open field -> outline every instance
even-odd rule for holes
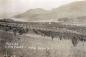
[[[14,35],[12,32],[6,31],[8,32],[4,31],[0,31],[0,56],[3,57],[7,56],[10,57],[10,56],[13,57],[86,57],[86,42],[82,41],[78,41],[80,42],[76,45],[78,46],[73,46],[71,41],[71,37],[73,37],[70,35],[75,34],[72,36],[76,36],[78,38],[77,36],[85,35],[85,31],[86,31],[85,27],[79,26],[75,26],[63,25],[55,23],[50,24],[48,23],[30,23],[29,27],[28,25],[29,31],[27,34],[20,35],[16,34],[18,35]],[[47,35],[45,36],[41,33],[36,34],[33,29],[36,29],[34,30],[39,31],[40,28],[41,32],[45,32],[45,34],[47,33],[51,35]],[[62,40],[60,40],[59,35],[61,35],[65,36],[65,40],[64,38],[64,36]],[[54,35],[54,39],[52,41],[51,36],[52,35]],[[68,32],[73,33],[68,35],[69,34],[65,33]],[[57,31],[59,33],[60,31],[61,33],[57,35]],[[55,34],[56,32],[56,36]],[[49,32],[50,31],[52,32]],[[66,38],[67,37],[69,38]]]
[[[11,36],[13,34],[11,34],[5,33],[4,31],[4,35],[7,34],[5,35],[9,34],[8,35],[12,37],[10,38],[14,38],[12,39],[8,38],[10,37],[6,37],[7,38],[6,41],[9,42],[9,40],[13,41],[9,43],[18,43],[18,46],[24,46],[21,48],[17,48],[19,47],[11,48],[13,47],[1,49],[0,53],[2,56],[7,54],[5,53],[8,52],[6,53],[11,56],[15,55],[17,57],[86,57],[86,42],[82,43],[84,42],[79,42],[79,44],[75,47],[73,46],[70,40],[60,40],[56,38],[53,40],[52,41],[50,37],[43,37],[39,35],[32,34],[31,36],[31,34],[27,35],[17,36],[18,37],[13,36],[13,37]],[[5,44],[1,45],[4,47],[6,44],[6,42],[3,43]],[[3,32],[0,32],[0,35],[3,34]]]

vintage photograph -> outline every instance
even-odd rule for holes
[[[86,0],[0,0],[0,57],[86,57]]]

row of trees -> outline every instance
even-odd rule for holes
[[[23,27],[15,25],[13,26],[14,25],[10,25],[6,23],[7,24],[0,24],[0,30],[6,31],[10,31],[14,32],[15,36],[17,32],[18,33],[21,35],[24,33],[27,33],[28,32],[28,28],[25,28],[22,26]],[[11,24],[11,23],[10,22],[10,24]]]
[[[77,34],[72,32],[65,31],[67,32],[62,32],[58,31],[58,32],[53,31],[41,30],[33,29],[34,33],[44,36],[46,36],[51,37],[52,41],[54,38],[59,38],[60,40],[63,39],[68,39],[72,40],[72,43],[75,47],[77,45],[78,41],[86,41],[85,36],[86,38],[86,35],[81,34]]]

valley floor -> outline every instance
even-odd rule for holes
[[[14,36],[12,33],[0,32],[0,48],[1,46],[0,51],[0,57],[10,56],[13,57],[11,56],[16,57],[86,57],[86,42],[79,42],[79,44],[78,45],[74,47],[71,42],[71,40],[63,40],[65,39],[61,40],[57,39],[59,38],[54,38],[54,40],[53,40],[49,37],[44,37],[40,35],[32,34],[25,34],[21,36],[17,35],[18,36]]]

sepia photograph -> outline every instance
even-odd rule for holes
[[[86,57],[86,0],[0,0],[0,57]]]

